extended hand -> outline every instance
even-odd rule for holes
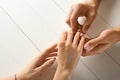
[[[112,29],[109,29],[105,30],[100,34],[101,35],[96,38],[90,40],[85,44],[84,49],[85,47],[85,53],[84,51],[83,56],[87,56],[101,53],[107,49],[109,48],[120,40],[120,32],[116,31],[118,30]]]
[[[39,80],[42,74],[49,69],[51,65],[55,62],[55,56],[57,56],[56,50],[57,52],[56,45],[57,44],[54,45],[47,49],[41,54],[37,55],[34,59],[32,59],[29,63],[23,70],[18,73],[17,74],[17,80]]]

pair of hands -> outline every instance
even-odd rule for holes
[[[97,38],[86,40],[83,36],[79,36],[82,34],[80,32],[76,32],[78,30],[76,29],[81,29],[82,26],[82,32],[86,33],[94,19],[95,19],[97,12],[98,7],[100,2],[100,0],[85,0],[85,2],[81,3],[75,4],[72,6],[66,22],[72,29],[72,31],[66,32],[65,32],[62,34],[58,44],[58,49],[56,48],[57,46],[56,44],[45,50],[42,54],[43,55],[38,55],[33,59],[31,61],[24,69],[17,73],[17,80],[39,80],[44,72],[46,72],[51,65],[55,62],[56,58],[57,55],[58,57],[58,67],[55,75],[54,80],[68,80],[68,77],[69,79],[72,72],[75,68],[79,60],[81,55],[86,56],[87,56],[100,53],[102,52],[120,40],[119,33],[120,35],[120,31],[119,31],[116,29],[110,29],[103,31]],[[79,16],[86,16],[87,18],[87,19],[84,25],[79,25],[77,20]],[[74,34],[75,32],[77,33],[75,34]],[[82,49],[84,48],[85,50]],[[57,54],[58,52],[58,56]],[[1,80],[3,80],[2,78]]]
[[[17,80],[39,80],[41,78],[42,74],[46,72],[55,61],[56,60],[56,56],[58,56],[58,66],[56,72],[56,73],[53,80],[69,80],[73,71],[78,63],[79,60],[81,55],[86,56],[95,54],[99,52],[100,53],[104,51],[106,49],[111,46],[115,43],[120,40],[119,33],[120,35],[120,32],[115,29],[110,29],[102,32],[99,37],[96,38],[91,40],[85,44],[86,39],[85,41],[84,35],[83,35],[79,32],[78,31],[75,35],[74,32],[72,30],[68,32],[65,32],[62,34],[58,44],[58,49],[56,48],[57,46],[56,44],[47,49],[40,55],[38,55],[33,59],[31,61],[25,68],[18,73],[17,74]],[[89,50],[87,51],[83,49],[83,48],[87,46],[87,45],[92,46],[94,47],[92,48],[88,47],[93,50],[90,51]],[[6,80],[8,80],[7,78]]]
[[[78,63],[80,56],[82,55],[84,43],[85,42],[85,38],[83,37],[82,36],[80,32],[77,32],[75,35],[71,29],[69,32],[63,32],[59,41],[58,44],[56,44],[48,48],[40,54],[38,55],[30,61],[30,63],[22,70],[16,74],[17,78],[17,80],[40,80],[41,77],[43,73],[45,73],[50,67],[51,66],[52,66],[56,59],[56,56],[58,56],[58,66],[55,76],[53,80],[68,80],[66,76],[66,78],[61,76],[62,72],[64,75],[64,72],[68,74],[69,77],[70,75]],[[58,48],[55,47],[59,46],[58,47]],[[44,80],[43,78],[42,80]]]
[[[90,26],[94,20],[97,14],[97,12],[99,5],[101,1],[102,0],[83,0],[85,1],[80,3],[74,4],[73,4],[68,15],[66,22],[70,27],[73,31],[75,34],[77,30],[79,29],[81,30],[82,28],[82,32],[85,33],[87,32]],[[119,36],[120,32],[120,31],[118,31],[115,29],[107,29],[109,30],[104,30],[99,36],[93,39],[87,39],[84,46],[85,51],[84,51],[82,55],[85,56],[87,56],[101,53],[107,49],[120,40]],[[80,25],[77,20],[80,16],[85,16],[87,18],[84,24],[85,25]]]

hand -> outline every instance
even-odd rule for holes
[[[65,32],[63,33],[59,41],[58,46],[58,69],[64,69],[69,71],[73,71],[77,64],[83,51],[84,39],[84,37],[80,37],[80,34],[82,33],[78,32],[76,33],[74,37],[74,35],[72,31],[72,30],[68,32],[69,33]]]
[[[74,35],[72,31],[72,30],[68,32],[65,32],[62,34],[58,44],[58,66],[53,80],[69,80],[71,76],[72,72],[75,68],[78,63],[79,60],[81,55],[82,55],[85,38],[84,37],[80,37],[80,34],[82,33],[78,32],[76,33],[74,37]]]
[[[90,40],[86,43],[84,47],[85,49],[84,54],[83,52],[83,56],[87,56],[101,53],[107,49],[109,48],[120,40],[120,36],[119,38],[120,32],[114,29],[108,29],[106,30],[105,30],[100,34],[101,35],[96,38]]]
[[[96,16],[99,4],[101,1],[102,0],[84,0],[84,2],[82,2],[75,4],[72,5],[69,13],[67,18],[66,22],[72,29],[74,33],[75,31],[76,33],[77,29],[81,29],[82,28],[82,30],[85,34],[86,33],[91,24],[95,18]],[[82,26],[82,25],[79,24],[77,20],[79,16],[80,17],[81,16],[86,16],[87,19],[84,24],[83,27],[83,29]]]
[[[17,80],[40,80],[41,75],[46,71],[48,70],[51,65],[52,67],[52,65],[55,61],[55,56],[57,56],[56,50],[57,52],[56,45],[57,44],[54,45],[47,49],[41,54],[37,55],[34,59],[32,59],[29,63],[23,70],[16,74],[17,76]]]

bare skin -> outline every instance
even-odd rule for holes
[[[42,74],[47,71],[50,67],[51,65],[52,67],[52,65],[55,61],[56,60],[55,56],[57,56],[57,52],[56,54],[57,50],[56,47],[57,45],[56,44],[48,48],[44,51],[43,52],[43,53],[38,55],[34,58],[27,64],[25,68],[24,68],[19,72],[16,74],[17,80],[39,80]],[[15,76],[9,76],[11,77],[0,78],[0,80],[15,80]]]
[[[72,30],[68,32],[64,32],[61,37],[58,44],[58,65],[56,73],[53,80],[70,80],[71,76],[72,73],[79,61],[81,55],[82,55],[84,43],[85,42],[85,38],[84,37],[80,37],[80,34],[82,33],[78,32],[76,33],[74,37],[74,34]]]
[[[85,49],[85,53],[84,51],[83,56],[87,56],[91,55],[100,54],[101,53],[112,46],[116,43],[120,41],[120,26],[118,26],[118,27],[110,29],[105,30],[97,37],[88,41],[85,45],[84,47]]]
[[[82,30],[85,34],[94,20],[97,14],[98,8],[101,1],[102,0],[83,0],[83,2],[80,2],[72,5],[70,9],[69,13],[66,20],[66,23],[70,26],[74,33],[78,30],[76,29],[81,29],[82,27]],[[86,16],[87,20],[85,22],[83,26],[79,24],[77,20],[79,16],[80,17],[81,16]]]

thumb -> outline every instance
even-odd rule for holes
[[[52,58],[48,60],[44,63],[38,68],[39,71],[46,70],[55,62],[55,58]]]
[[[84,47],[86,51],[90,51],[98,45],[102,43],[103,43],[104,39],[103,41],[103,38],[99,37],[98,38],[92,39],[85,44]]]
[[[83,26],[82,30],[85,34],[87,32],[90,26],[94,20],[95,19],[95,15],[93,16],[88,17]]]

